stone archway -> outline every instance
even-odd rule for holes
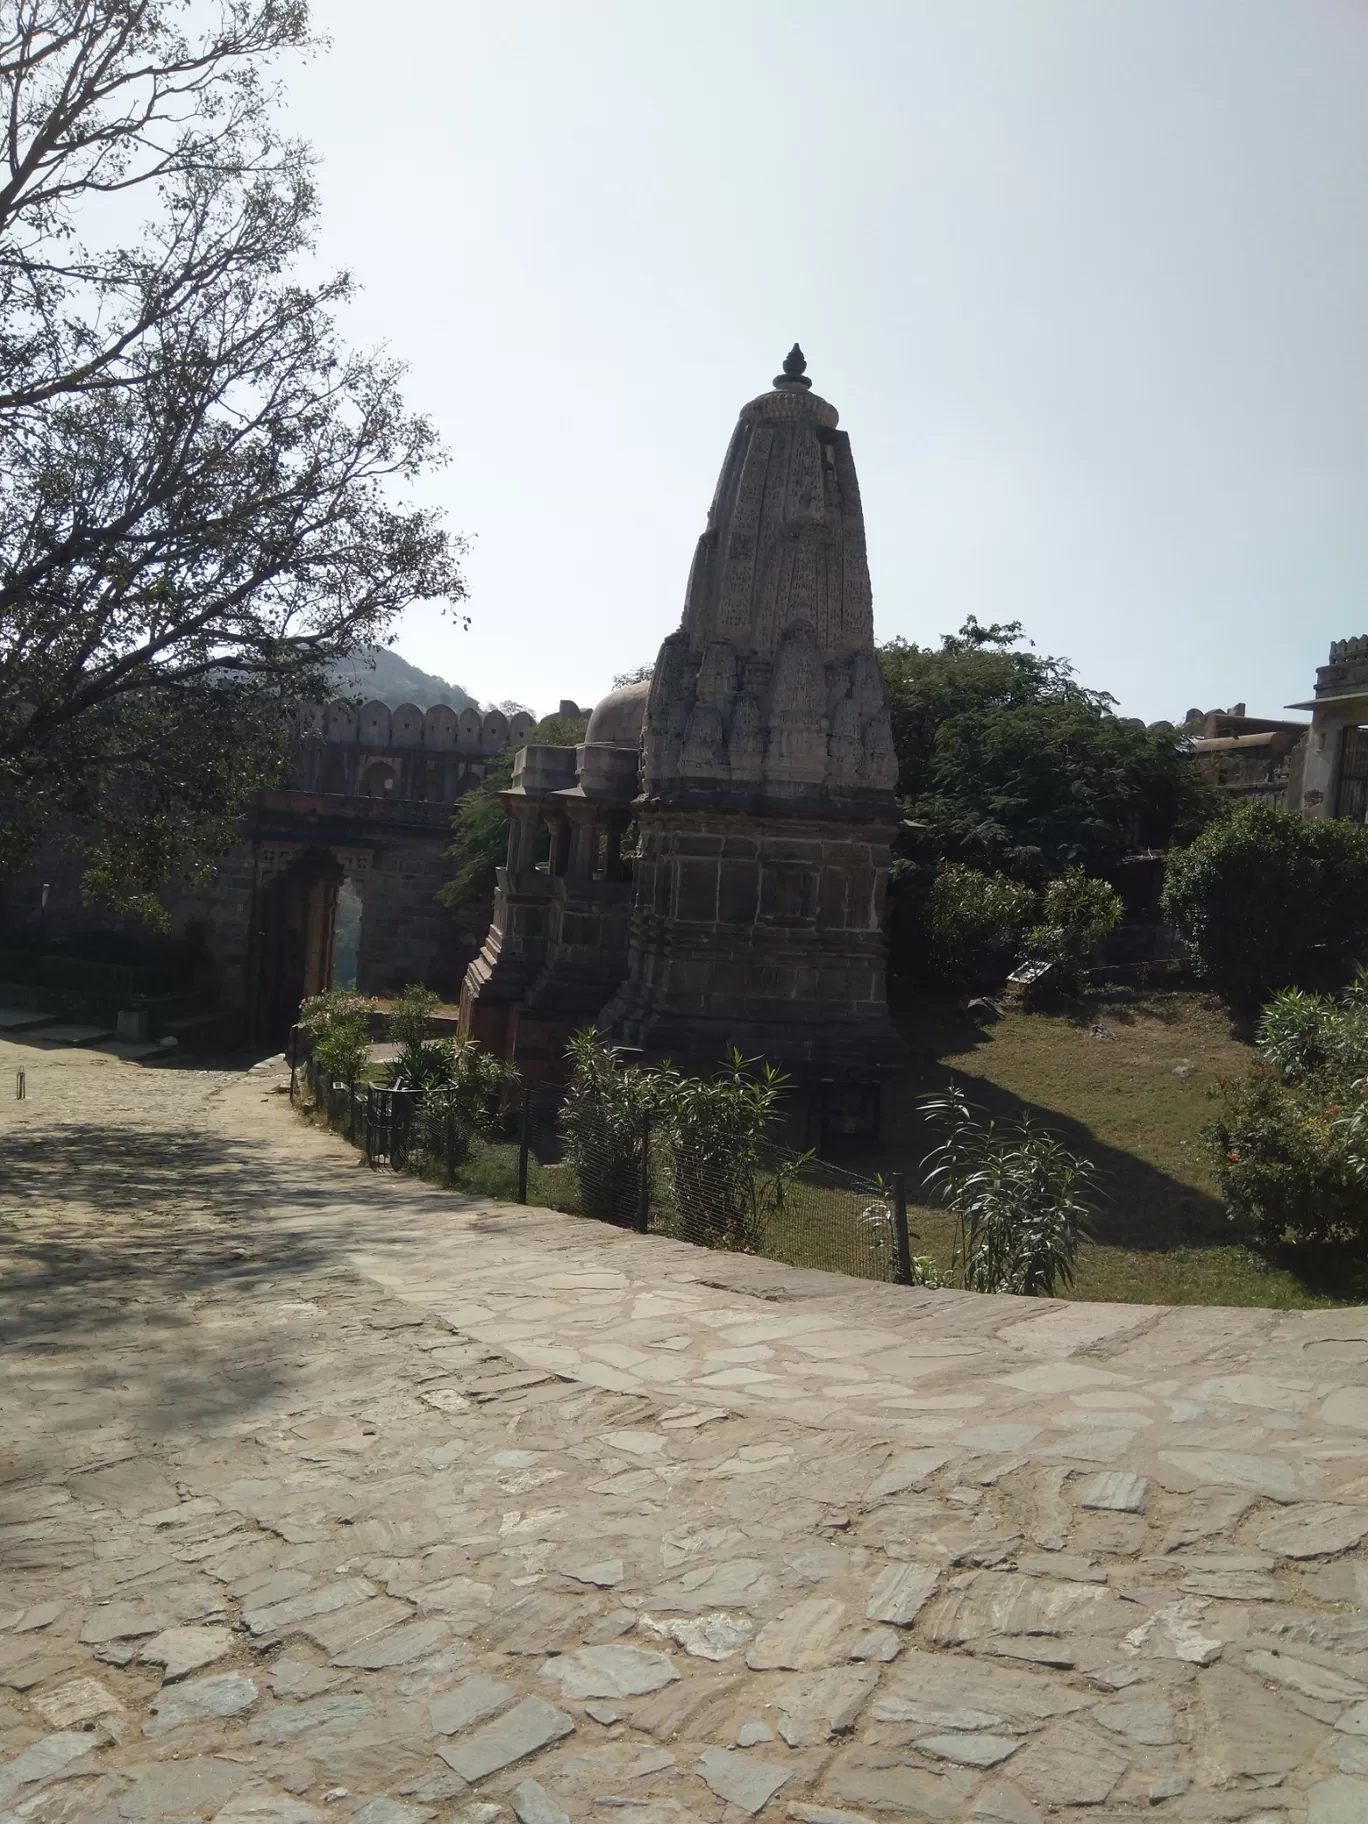
[[[329,987],[337,900],[345,869],[331,848],[311,847],[302,849],[264,886],[260,927],[260,965],[256,1028],[265,1043],[282,1044],[297,1018],[300,1001]]]

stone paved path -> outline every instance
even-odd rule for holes
[[[0,1104],[0,1821],[205,1819],[440,1824],[743,1824],[749,1816],[807,1824],[1158,1818],[1368,1824],[1368,1310],[1301,1314],[1089,1305],[908,1292],[622,1234],[571,1218],[462,1201],[357,1165],[349,1147],[294,1121],[270,1071],[228,1076],[0,1044],[0,1084],[25,1062],[29,1100]]]

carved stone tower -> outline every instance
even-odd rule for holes
[[[602,1020],[625,1043],[683,1057],[714,1058],[730,1046],[795,1063],[866,1064],[897,1049],[885,1001],[884,903],[891,841],[897,824],[892,736],[873,641],[870,585],[859,491],[849,443],[834,407],[813,392],[796,345],[770,390],[742,408],[690,572],[681,628],[665,640],[657,660],[643,730],[639,841],[627,979]]]

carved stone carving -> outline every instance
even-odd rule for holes
[[[662,645],[646,713],[642,786],[646,796],[707,793],[730,784],[777,797],[867,798],[892,794],[882,687],[872,649],[871,599],[859,489],[849,443],[833,406],[812,392],[803,374],[784,372],[773,389],[742,408],[691,568],[681,628]]]

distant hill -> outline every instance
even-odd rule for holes
[[[394,709],[405,702],[423,708],[446,703],[457,709],[478,705],[477,700],[461,687],[433,674],[426,673],[385,647],[362,648],[350,659],[338,662],[329,674],[331,682],[341,695],[359,694],[364,700],[382,701]]]

